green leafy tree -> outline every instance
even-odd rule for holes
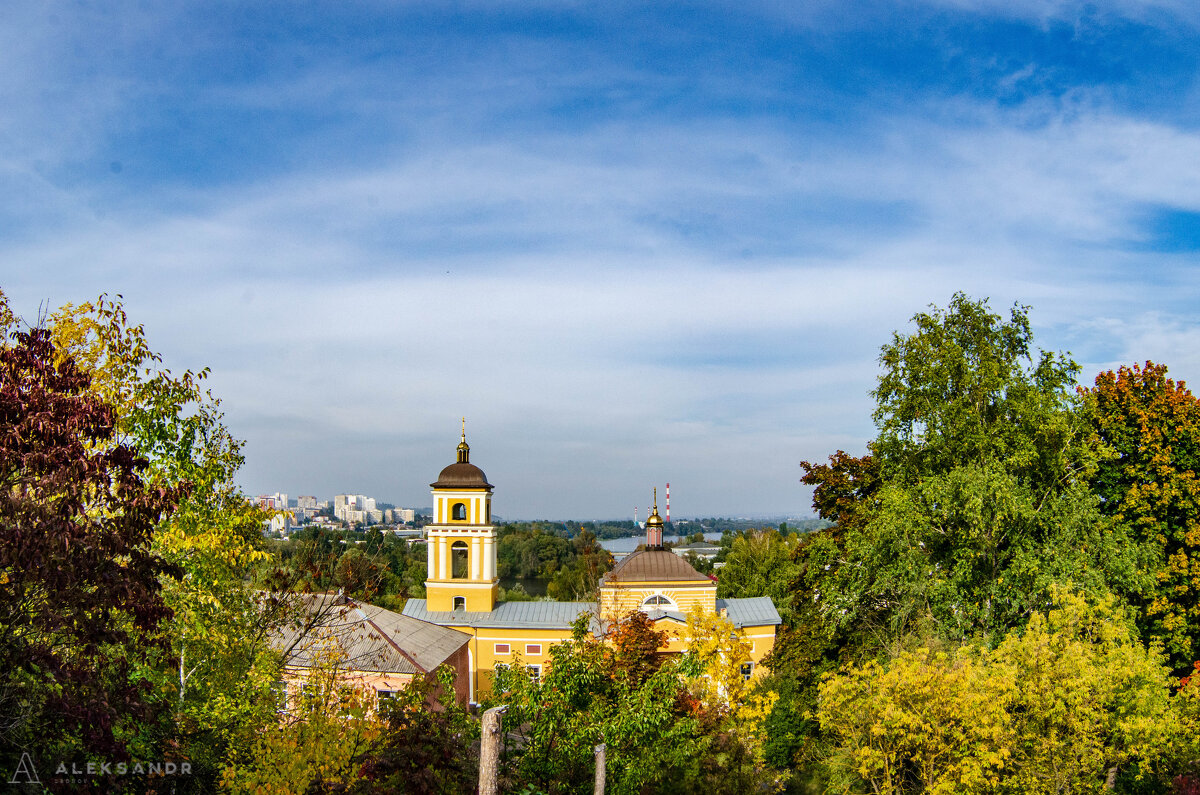
[[[978,632],[999,632],[1021,623],[1044,600],[1050,583],[1067,581],[1095,593],[1136,588],[1137,552],[1121,525],[1103,516],[1087,481],[1099,458],[1073,389],[1077,365],[1061,355],[1034,352],[1027,307],[1014,306],[1007,321],[959,293],[947,309],[916,314],[914,333],[897,336],[883,348],[875,418],[880,433],[870,446],[880,482],[862,528],[844,531],[840,561],[822,581],[820,598],[826,613],[841,625],[883,624],[891,637],[929,621],[944,637],[963,638]]]
[[[163,579],[163,597],[174,615],[159,628],[171,650],[147,670],[164,700],[171,704],[173,720],[154,728],[158,742],[183,749],[195,771],[186,784],[202,789],[211,787],[231,746],[252,742],[262,724],[271,719],[269,688],[277,675],[278,661],[267,645],[266,611],[244,581],[252,568],[266,558],[260,529],[266,514],[251,506],[234,484],[236,473],[242,464],[241,444],[225,429],[219,401],[202,387],[208,371],[173,373],[162,366],[162,357],[150,347],[143,325],[131,324],[119,299],[102,296],[94,302],[65,306],[50,317],[50,330],[62,355],[81,362],[92,378],[92,391],[114,405],[115,436],[147,460],[146,478],[152,488],[178,488],[184,498],[155,526],[152,549],[179,569],[181,576]]]
[[[221,779],[222,789],[233,794],[282,795],[299,792],[347,791],[362,779],[362,759],[371,754],[382,740],[386,726],[376,710],[374,690],[344,685],[340,658],[332,653],[322,663],[308,670],[301,685],[288,695],[285,716],[263,727],[246,755],[232,757]]]
[[[794,559],[800,538],[794,535],[784,536],[778,530],[767,528],[762,530],[741,532],[735,537],[725,559],[725,564],[718,572],[718,598],[771,597],[777,607],[787,609],[791,599],[791,586],[798,573],[798,566]]]
[[[479,739],[479,723],[457,703],[453,686],[454,674],[447,666],[432,673],[419,676],[391,700],[380,705],[385,727],[382,737],[361,760],[360,779],[350,791],[362,795],[390,795],[394,793],[412,793],[416,795],[453,795],[472,791],[478,780],[478,756],[474,745]]]

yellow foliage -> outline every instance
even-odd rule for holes
[[[690,693],[705,707],[725,713],[733,731],[743,740],[758,765],[762,766],[764,745],[766,741],[765,722],[779,696],[776,692],[757,687],[743,673],[742,666],[750,660],[752,648],[743,631],[726,618],[696,607],[689,613],[685,633],[688,648],[682,669],[691,674],[687,680]]]
[[[1053,589],[1054,609],[1033,616],[1025,630],[1010,632],[993,652],[981,644],[968,644],[947,652],[923,648],[901,653],[884,663],[872,661],[829,675],[820,687],[818,712],[823,731],[835,742],[832,765],[844,791],[971,793],[1102,792],[1110,770],[1137,762],[1143,774],[1163,759],[1183,758],[1200,722],[1195,694],[1170,697],[1171,680],[1159,654],[1146,649],[1133,635],[1111,598],[1090,604],[1077,594]]]
[[[238,795],[286,795],[307,791],[312,787],[323,789],[322,784],[331,782],[350,790],[359,779],[361,760],[384,736],[386,724],[376,713],[373,691],[344,686],[339,677],[339,658],[331,652],[320,666],[310,670],[287,703],[290,708],[287,717],[264,731],[254,744],[247,759],[236,761],[225,769],[221,782],[224,791]]]

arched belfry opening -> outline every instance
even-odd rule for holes
[[[467,544],[462,541],[456,541],[451,545],[452,566],[451,577],[454,579],[466,579],[470,577],[469,562],[469,552]]]
[[[467,517],[467,511],[465,503],[457,502],[452,506],[452,520],[457,521],[465,521]]]

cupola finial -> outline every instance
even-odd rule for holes
[[[465,434],[465,416],[462,419],[462,434],[460,443],[457,448],[457,463],[469,463],[469,446],[466,441]]]

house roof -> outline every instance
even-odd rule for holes
[[[303,667],[315,667],[330,655],[340,667],[357,670],[412,674],[431,671],[448,659],[469,642],[469,638],[462,633],[371,605],[361,605],[345,599],[338,605],[329,598],[310,596],[306,598],[305,609],[301,619],[279,630],[272,639],[272,645],[284,652],[290,649],[285,664]]]
[[[569,629],[577,618],[584,613],[596,614],[597,606],[595,602],[553,602],[547,601],[499,602],[492,611],[428,611],[425,599],[408,599],[403,611],[404,616],[447,626]]]
[[[604,630],[597,619],[598,605],[593,602],[500,602],[491,612],[441,611],[428,611],[424,599],[409,599],[404,607],[404,615],[424,621],[447,626],[464,626],[490,628],[534,629],[538,628],[569,629],[576,618],[585,613],[592,615],[589,627],[594,634],[599,634]],[[725,609],[729,620],[737,627],[751,626],[780,625],[782,621],[770,597],[756,597],[737,599],[717,599],[716,604],[717,610]],[[686,624],[687,614],[674,611],[651,610],[647,614],[654,620],[666,617]]]
[[[614,569],[603,576],[602,585],[620,582],[674,581],[684,581],[712,583],[707,576],[698,572],[681,557],[668,550],[659,548],[639,550],[623,558]]]
[[[728,620],[737,628],[752,626],[777,625],[781,624],[781,619],[770,597],[757,597],[738,599],[717,599],[716,606],[718,611],[725,609]],[[654,621],[669,619],[682,624],[687,624],[687,614],[677,611],[654,609],[647,611],[648,617]]]
[[[779,625],[783,622],[774,604],[770,597],[761,597],[718,599],[716,605],[718,611],[725,609],[729,619],[737,628],[749,625]]]

